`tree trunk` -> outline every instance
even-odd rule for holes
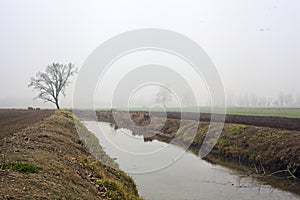
[[[58,99],[55,99],[55,103],[58,110],[60,109],[58,101]]]

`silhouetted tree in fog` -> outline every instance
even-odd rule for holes
[[[27,87],[33,87],[33,89],[38,91],[39,93],[37,97],[35,98],[39,98],[43,100],[45,101],[43,102],[51,102],[55,104],[58,110],[59,108],[60,110],[59,103],[59,95],[62,93],[65,97],[65,90],[66,86],[70,83],[68,79],[76,73],[77,73],[77,69],[75,67],[72,63],[70,63],[66,65],[65,64],[53,63],[52,65],[48,65],[46,68],[45,72],[39,72],[37,73],[35,78],[33,77],[31,78],[30,83]]]
[[[156,102],[163,105],[164,108],[166,108],[168,103],[172,101],[172,97],[171,92],[168,88],[169,87],[165,88],[161,86],[160,87],[160,88],[157,94],[156,95]]]

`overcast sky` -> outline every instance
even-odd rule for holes
[[[32,100],[36,94],[28,86],[29,80],[36,72],[44,70],[45,66],[53,62],[73,62],[79,69],[91,52],[103,42],[117,34],[128,31],[141,28],[159,28],[172,30],[185,35],[199,44],[206,52],[213,61],[221,76],[227,93],[243,94],[245,93],[270,96],[275,96],[280,92],[298,94],[300,90],[299,78],[300,74],[300,0],[253,0],[249,1],[231,0],[189,0],[185,1],[169,0],[142,0],[105,1],[97,0],[93,1],[59,0],[0,0],[0,68],[0,107],[17,107],[40,106],[44,103]],[[72,95],[72,89],[67,90],[67,97],[62,100],[62,107],[71,107]],[[44,106],[52,107],[51,103]]]

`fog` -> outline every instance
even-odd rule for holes
[[[1,69],[0,82],[0,107],[24,107],[28,106],[54,108],[54,105],[33,99],[37,94],[27,87],[30,78],[53,62],[67,63],[72,62],[80,69],[90,54],[105,41],[116,35],[128,31],[144,28],[157,28],[171,30],[184,35],[200,45],[213,62],[223,82],[228,106],[279,107],[300,107],[300,86],[298,82],[300,73],[300,11],[300,0],[264,0],[245,1],[231,0],[225,1],[221,0],[203,1],[194,0],[188,1],[158,1],[154,0],[148,1],[133,0],[129,1],[68,1],[48,0],[44,1],[34,0],[14,0],[6,1],[2,0],[0,4],[0,22],[1,26],[0,39],[0,65]],[[119,60],[103,80],[106,84],[94,91],[95,107],[111,106],[112,88],[120,82],[120,76],[138,63],[147,60],[145,53],[132,55]],[[198,105],[210,105],[210,92],[205,85],[205,77],[197,79],[184,63],[176,62],[165,54],[158,54],[152,53],[150,57],[168,61],[163,64],[179,73],[184,79],[189,81]],[[161,86],[157,85],[150,85],[132,94],[130,106],[144,106],[155,105]],[[73,76],[72,83],[66,93],[66,97],[61,97],[61,107],[72,108],[73,90],[77,78]],[[158,75],[165,78],[163,85],[171,86],[180,91],[181,82],[169,73],[162,73]],[[178,102],[184,98],[189,99],[191,93],[183,90],[168,101],[169,106],[179,106]],[[91,104],[85,104],[86,97],[83,93],[79,107],[89,107]],[[118,96],[114,105],[128,105],[128,102],[119,101],[123,96]],[[150,73],[139,76],[140,79],[156,75]],[[194,106],[195,102],[186,102],[185,106]],[[154,64],[150,62],[142,64]],[[122,68],[117,66],[127,66]]]

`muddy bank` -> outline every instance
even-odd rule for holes
[[[255,173],[262,174],[266,176],[282,176],[292,178],[300,178],[300,131],[266,127],[242,124],[226,123],[220,137],[217,141],[211,141],[212,143],[217,142],[210,155],[217,155],[241,163],[250,167]],[[156,139],[162,141],[175,143],[179,145],[188,146],[197,151],[201,146],[210,123],[202,120],[199,124],[192,120],[183,120],[168,118],[163,127],[158,125],[163,123],[161,117],[153,115],[151,116],[144,112],[132,112],[130,116],[134,123],[130,122],[125,113],[118,111],[119,120],[115,128],[127,128],[132,130],[134,134],[144,135],[146,141]],[[113,116],[110,111],[97,111],[98,120],[108,122],[115,124]],[[194,137],[188,134],[194,130],[197,133]]]
[[[236,161],[229,158],[226,158],[219,155],[213,154],[209,154],[208,156],[204,158],[207,161],[213,164],[224,166],[228,168],[237,170],[241,172],[241,174],[244,174],[244,177],[249,177],[249,176],[253,177],[260,182],[264,183],[278,189],[291,192],[295,194],[300,195],[299,187],[300,183],[300,181],[296,179],[292,178],[287,178],[279,176],[268,176],[261,173],[257,173],[254,170],[253,166],[247,164],[239,161],[235,162]],[[271,174],[271,172],[266,169],[265,170],[267,174]]]
[[[69,112],[65,111],[56,111],[53,115],[27,127],[20,131],[5,135],[0,141],[0,199],[140,199],[135,184],[132,179],[123,172],[119,170],[114,162],[102,149],[98,142],[98,139],[83,126],[78,119]],[[108,164],[116,166],[112,168],[107,165]],[[88,150],[93,150],[93,156]],[[76,123],[78,129],[74,128]],[[95,157],[101,159],[101,162],[97,159]]]

